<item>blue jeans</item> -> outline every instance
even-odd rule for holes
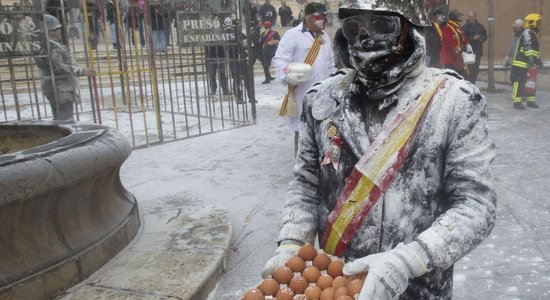
[[[152,33],[153,50],[156,51],[166,51],[167,46],[166,45],[164,30],[153,30]]]

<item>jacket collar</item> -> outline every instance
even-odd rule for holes
[[[365,123],[361,112],[361,108],[356,105],[350,103],[352,92],[356,87],[356,83],[354,83],[357,71],[353,70],[348,72],[337,87],[332,91],[331,95],[334,100],[343,99],[337,106],[331,117],[334,124],[343,139],[349,146],[354,154],[359,158],[361,157],[370,144],[366,129]]]

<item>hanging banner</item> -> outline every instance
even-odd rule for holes
[[[195,12],[177,11],[178,46],[182,47],[186,47],[194,45],[213,45],[232,44],[237,43],[236,26],[237,19],[235,13],[227,12],[222,12],[218,13],[214,12]]]
[[[0,57],[8,57],[29,56],[40,52],[45,38],[45,33],[42,27],[43,14],[26,10],[14,9],[10,11],[0,11]]]

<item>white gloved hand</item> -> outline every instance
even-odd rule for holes
[[[501,64],[502,64],[502,66],[506,67],[511,65],[511,60],[510,56],[507,55],[503,60]]]
[[[466,44],[466,52],[469,53],[473,53],[473,50],[470,44]]]
[[[284,266],[286,262],[290,257],[294,256],[301,247],[300,245],[289,243],[282,242],[276,250],[273,257],[270,258],[266,263],[261,274],[262,278],[266,278],[270,276],[279,266]]]
[[[358,300],[380,300],[397,299],[407,288],[409,280],[420,276],[428,271],[427,262],[426,263],[427,256],[418,243],[414,242],[407,245],[401,243],[391,250],[386,252],[370,255],[345,264],[343,271],[344,275],[350,276],[364,272],[368,273],[360,293]]]
[[[285,76],[284,81],[284,82],[290,85],[297,85],[308,80],[308,78],[305,74],[301,73],[290,73],[290,72]]]
[[[311,69],[311,65],[303,63],[292,63],[283,69],[283,71],[286,75],[284,79],[285,82],[290,85],[297,85],[301,83],[309,80],[310,76]]]

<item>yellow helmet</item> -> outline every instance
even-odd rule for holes
[[[529,29],[536,29],[538,25],[537,22],[541,20],[542,20],[542,16],[536,13],[531,13],[525,17],[524,28]]]

